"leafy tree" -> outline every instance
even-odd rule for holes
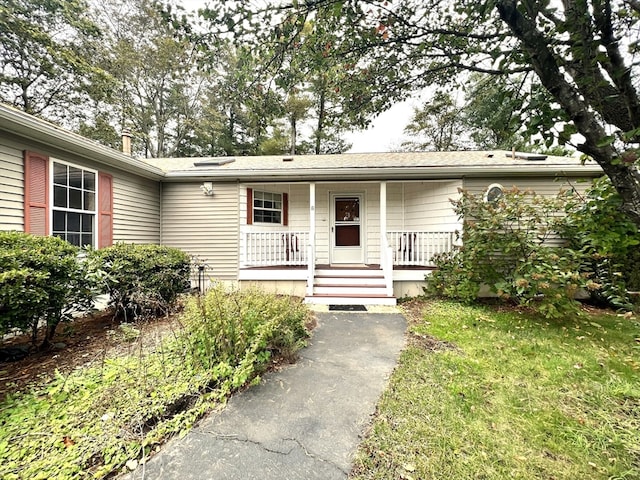
[[[414,140],[403,142],[402,149],[413,151],[451,151],[460,149],[463,141],[461,128],[463,124],[461,120],[461,108],[456,105],[455,100],[450,94],[442,91],[436,91],[432,98],[426,101],[421,108],[415,108],[410,122],[405,128],[405,133],[418,138],[422,137],[423,141]]]
[[[0,5],[0,99],[26,112],[61,121],[82,114],[80,106],[87,98],[87,89],[102,82],[104,76],[102,70],[90,61],[95,52],[100,34],[98,27],[87,15],[87,5],[84,0],[4,0]]]
[[[105,48],[100,60],[110,74],[112,82],[109,92],[97,92],[94,111],[108,111],[115,131],[129,129],[140,143],[134,143],[134,149],[141,155],[155,157],[174,157],[193,134],[200,112],[203,95],[204,77],[198,69],[199,51],[195,43],[179,35],[179,26],[166,17],[155,0],[110,0],[100,3],[95,13],[98,22],[105,27]],[[102,118],[97,114],[94,125],[84,125],[84,131],[95,135],[97,139],[107,144],[111,143],[111,131],[100,124]],[[189,21],[185,15],[183,22]]]
[[[508,149],[515,148],[520,151],[526,150],[527,146],[531,144],[531,136],[524,131],[524,126],[527,116],[526,112],[530,91],[526,87],[532,87],[528,79],[529,75],[516,75],[512,77],[496,77],[489,74],[470,74],[469,85],[466,89],[468,99],[463,108],[463,122],[471,131],[470,136],[474,143],[481,149]]]
[[[559,3],[542,0],[494,0],[490,2],[430,0],[407,0],[400,2],[369,0],[320,0],[312,2],[267,2],[267,6],[259,9],[247,2],[224,2],[220,0],[210,3],[209,18],[241,37],[252,35],[258,42],[273,42],[287,49],[300,30],[299,25],[320,10],[333,18],[336,42],[329,53],[350,67],[349,100],[353,106],[367,104],[379,112],[413,91],[430,85],[455,83],[463,70],[498,75],[510,75],[534,72],[545,93],[532,99],[530,127],[534,127],[552,144],[555,124],[566,124],[560,135],[564,142],[577,132],[581,137],[577,149],[600,164],[622,198],[622,209],[640,226],[640,172],[638,162],[638,145],[640,141],[640,102],[635,76],[639,67],[635,55],[639,48],[640,4],[634,0],[569,0]]]

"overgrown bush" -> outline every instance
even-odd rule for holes
[[[92,304],[92,296],[94,285],[91,280],[92,276],[86,263],[78,259],[79,249],[56,237],[40,237],[18,232],[0,232],[0,332],[5,333],[13,329],[30,332],[34,346],[38,339],[38,326],[43,320],[46,326],[42,347],[46,347],[53,338],[57,326],[61,321],[69,319],[73,313],[89,309]]]
[[[203,296],[191,298],[185,308],[184,317],[189,333],[188,341],[191,349],[191,357],[208,368],[218,368],[227,369],[236,368],[243,364],[241,369],[260,370],[274,354],[280,357],[290,357],[301,346],[300,342],[306,336],[305,321],[308,311],[299,301],[288,297],[279,297],[254,289],[230,292],[221,285],[215,285]]]
[[[629,290],[640,291],[640,234],[637,227],[621,210],[622,201],[607,176],[596,180],[583,196],[574,194],[570,197],[566,207],[567,214],[566,223],[562,232],[564,237],[568,239],[572,248],[580,251],[583,255],[582,269],[590,274],[595,282],[602,287],[591,292],[595,299],[615,307],[631,308]]]
[[[109,304],[115,308],[117,314],[131,320],[141,316],[164,314],[173,306],[179,294],[189,287],[190,258],[187,254],[176,248],[155,245],[119,243],[90,253],[92,260],[97,261],[105,273],[103,285],[110,298]]]
[[[519,304],[529,306],[548,317],[556,317],[577,311],[578,304],[574,298],[578,289],[583,287],[596,288],[596,284],[580,274],[580,256],[574,250],[564,247],[558,236],[562,222],[566,193],[553,198],[513,189],[494,202],[486,202],[482,195],[474,195],[464,190],[460,200],[453,202],[456,213],[463,221],[462,246],[450,253],[438,256],[434,260],[438,269],[427,277],[427,293],[433,293],[468,302],[476,299],[482,285],[487,285],[491,292],[501,298],[515,301]]]

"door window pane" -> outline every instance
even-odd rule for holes
[[[360,246],[360,225],[336,225],[335,230],[335,245],[342,247],[356,247]]]
[[[352,222],[359,221],[360,216],[359,207],[359,198],[337,198],[335,202],[336,222]]]

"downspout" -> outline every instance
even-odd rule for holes
[[[160,215],[159,222],[159,241],[160,245],[164,245],[164,241],[163,236],[164,238],[163,223],[163,183],[159,180],[159,217]]]

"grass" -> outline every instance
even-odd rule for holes
[[[577,479],[640,479],[640,324],[637,319],[612,314],[589,316],[573,320],[549,321],[517,311],[498,312],[490,307],[468,306],[438,301],[426,305],[421,319],[410,326],[409,342],[378,406],[377,418],[358,452],[351,479],[495,479],[514,478]]]

